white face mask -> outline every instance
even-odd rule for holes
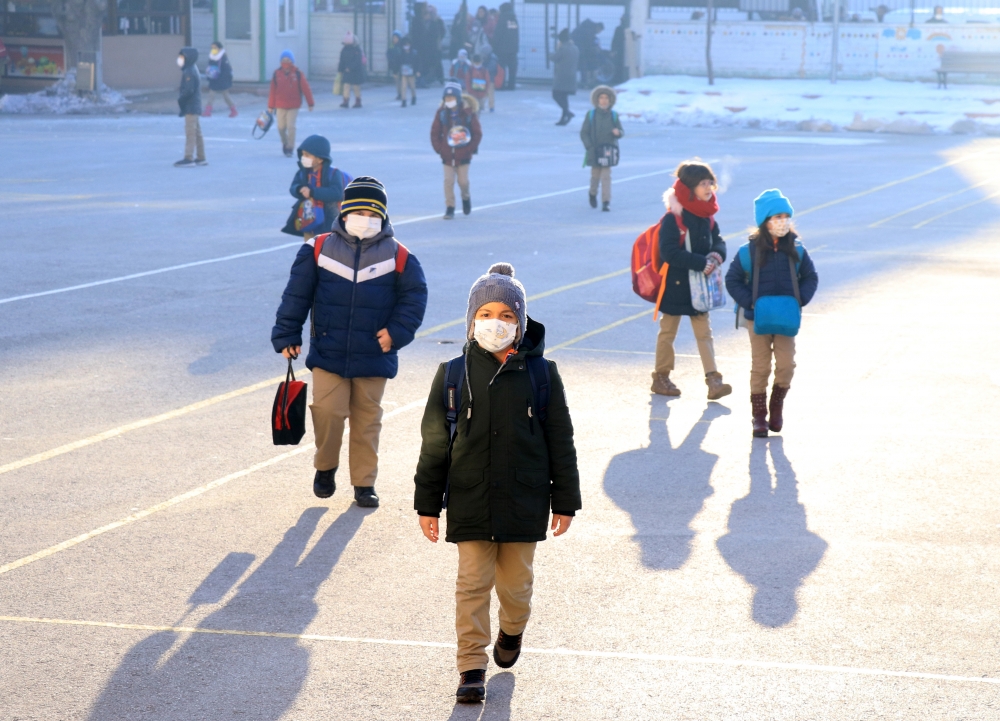
[[[493,319],[475,319],[474,324],[474,337],[480,347],[489,352],[493,353],[501,351],[513,344],[516,338],[518,325],[506,322],[498,318]]]
[[[767,228],[773,239],[781,238],[789,233],[791,222],[790,218],[781,218],[773,217],[767,221]]]
[[[446,107],[450,109],[454,109],[457,105],[457,101],[453,99],[449,99],[444,102],[444,103]]]
[[[301,165],[305,168],[313,168],[313,159],[304,155],[300,159]]]
[[[183,68],[184,64],[185,66],[185,61],[184,57],[180,56],[177,59],[177,63],[178,67]]]
[[[381,231],[382,225],[382,221],[380,217],[370,217],[364,216],[358,213],[351,213],[345,217],[345,228],[349,234],[360,239],[365,239],[373,237]]]

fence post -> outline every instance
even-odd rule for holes
[[[714,85],[714,73],[711,54],[712,26],[714,10],[714,0],[707,0],[706,5],[706,14],[707,18],[706,25],[706,65],[709,85]]]
[[[837,77],[839,53],[839,26],[841,6],[841,0],[834,0],[834,9],[833,26],[831,48],[831,64],[830,79],[832,84],[837,83]]]

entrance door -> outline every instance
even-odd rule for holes
[[[217,0],[218,26],[218,33],[232,65],[235,80],[256,82],[264,80],[260,66],[259,43],[260,32],[259,14],[254,12],[256,4],[253,0]]]

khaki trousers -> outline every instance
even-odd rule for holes
[[[490,593],[495,585],[499,606],[499,625],[505,634],[517,635],[522,633],[530,616],[533,585],[533,559],[536,543],[495,543],[487,541],[466,541],[457,543],[459,554],[456,599],[457,666],[459,672],[487,668],[488,658],[485,649],[492,640],[490,625]]]
[[[310,406],[314,428],[316,444],[314,467],[318,470],[328,470],[338,467],[346,419],[350,418],[349,461],[352,486],[374,486],[377,474],[379,436],[382,425],[382,412],[381,401],[388,379],[374,377],[346,379],[316,367],[313,371],[313,402]]]
[[[454,166],[445,164],[444,166],[444,189],[446,204],[447,207],[455,208],[455,202],[454,185],[457,179],[461,194],[462,200],[470,199],[469,172],[470,164],[466,164]]]
[[[492,110],[495,106],[495,85],[492,78],[487,82],[487,97],[489,108]]]
[[[757,335],[754,330],[752,321],[748,321],[748,329],[751,347],[752,358],[750,380],[751,394],[762,394],[767,392],[770,373],[772,354],[775,362],[774,384],[789,389],[796,365],[794,361],[795,349],[795,337],[780,335]]]
[[[667,314],[663,314],[660,321],[660,328],[657,338],[655,364],[655,372],[665,375],[674,370],[675,356],[673,345],[683,316],[675,316]],[[713,340],[708,312],[697,315],[689,316],[699,352],[705,373],[716,372],[717,368],[715,361]]]
[[[408,88],[412,98],[416,99],[416,75],[409,75],[407,76],[401,76],[400,83],[399,82],[400,89],[399,91],[402,99],[406,99],[407,90]]]
[[[199,115],[188,114],[183,117],[185,117],[185,152],[184,157],[189,160],[194,159],[195,150],[197,150],[196,160],[205,160],[204,142],[200,127]]]
[[[213,105],[215,98],[217,92],[221,93],[223,99],[230,109],[234,108],[235,106],[230,96],[229,89],[220,91],[210,90],[209,89],[207,105],[211,107]]]
[[[361,86],[357,84],[353,84],[343,83],[342,97],[345,102],[349,101],[351,91],[353,90],[355,99],[360,101],[361,95]]]
[[[601,167],[591,166],[590,191],[590,195],[596,196],[599,183],[601,186],[602,202],[610,202],[611,198],[611,167]]]
[[[283,149],[290,149],[294,150],[295,146],[297,116],[299,112],[299,108],[276,108],[276,114],[277,126],[282,144]]]

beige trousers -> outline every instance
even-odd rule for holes
[[[660,328],[657,338],[655,364],[655,372],[665,375],[674,370],[675,356],[673,345],[683,316],[676,316],[663,314],[660,321]],[[697,315],[689,316],[699,352],[705,373],[717,372],[715,360],[713,339],[708,312]]]
[[[400,83],[400,89],[399,91],[402,99],[406,100],[407,90],[408,90],[412,98],[416,97],[416,75],[409,75],[407,76],[401,76]]]
[[[754,332],[753,321],[748,321],[748,328],[752,357],[750,380],[751,394],[762,394],[767,392],[770,373],[772,354],[774,359],[774,384],[789,389],[796,365],[794,361],[795,349],[795,337],[780,335],[758,335]]]
[[[599,183],[601,186],[602,202],[610,202],[611,198],[611,167],[603,167],[591,166],[590,191],[590,195],[596,196]]]
[[[185,159],[195,159],[194,152],[197,150],[196,160],[205,160],[205,152],[203,138],[200,127],[199,115],[188,114],[184,116],[185,120]]]
[[[314,467],[318,470],[327,470],[338,467],[346,419],[350,418],[349,445],[349,463],[352,486],[374,486],[378,468],[378,448],[383,412],[381,402],[388,379],[373,377],[346,379],[316,367],[313,371],[313,402],[310,406],[314,428],[316,444]]]
[[[350,96],[352,89],[356,100],[361,99],[361,86],[356,84],[343,83],[342,96],[345,102],[349,101]]]
[[[297,116],[299,112],[299,108],[276,108],[276,114],[277,126],[282,144],[283,149],[295,149],[296,129]]]
[[[487,541],[466,541],[457,543],[459,554],[456,599],[457,666],[459,672],[487,668],[488,658],[485,649],[492,640],[490,625],[490,593],[495,585],[499,606],[499,625],[505,634],[517,635],[523,632],[530,616],[533,585],[533,557],[537,543],[495,543]]]
[[[221,93],[223,99],[230,109],[234,108],[235,106],[230,96],[229,89],[220,91],[209,90],[208,95],[208,100],[207,105],[212,107],[217,92]]]
[[[447,207],[455,208],[455,202],[454,185],[457,179],[461,194],[462,199],[470,199],[469,172],[469,164],[455,166],[444,164],[444,189],[446,204]]]

